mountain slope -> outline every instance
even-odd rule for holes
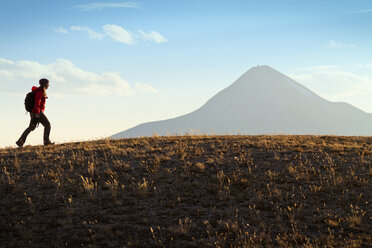
[[[251,69],[244,74],[231,85],[214,96],[198,110],[176,118],[160,121],[145,123],[112,136],[116,138],[146,136],[150,136],[155,133],[159,135],[178,134],[189,132],[216,134],[322,134],[347,135],[372,135],[372,115],[364,112],[346,103],[337,103],[327,101],[295,81],[268,66],[259,66]]]

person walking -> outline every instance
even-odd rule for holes
[[[49,87],[49,80],[45,78],[41,78],[39,82],[40,87],[33,86],[31,91],[35,92],[34,103],[34,107],[30,113],[31,119],[29,125],[23,133],[16,143],[19,148],[23,146],[29,133],[36,128],[38,123],[41,123],[44,127],[44,135],[43,137],[44,141],[44,145],[53,145],[49,138],[51,127],[51,125],[48,119],[44,113],[47,96],[46,91]]]

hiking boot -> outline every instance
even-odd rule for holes
[[[21,139],[19,139],[16,143],[18,147],[22,147],[23,146],[25,142]]]
[[[49,139],[48,141],[44,141],[44,145],[54,145],[55,143],[50,141]]]

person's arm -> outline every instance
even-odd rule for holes
[[[35,95],[34,112],[36,116],[36,118],[39,118],[40,117],[41,107],[41,102],[43,94],[43,91],[37,91],[35,94]]]

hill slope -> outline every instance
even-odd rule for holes
[[[255,247],[259,246],[272,247],[353,247],[367,247],[371,245],[371,213],[368,208],[372,160],[372,138],[312,136],[188,136],[113,140],[66,144],[49,147],[27,147],[20,149],[0,149],[0,244],[4,247],[49,247],[72,246],[123,247]]]
[[[111,136],[117,138],[151,136],[155,133],[159,135],[192,133],[193,132],[205,134],[317,134],[352,135],[372,135],[372,115],[364,112],[346,103],[336,103],[325,100],[300,84],[268,66],[259,66],[251,69],[244,74],[231,85],[214,96],[204,105],[196,111],[176,118],[160,121],[145,123]]]

